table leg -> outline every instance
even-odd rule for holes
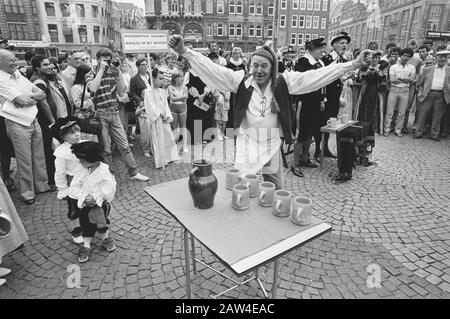
[[[325,137],[325,133],[322,133],[321,146],[321,151],[320,166],[320,170],[324,169],[323,168],[324,154]]]
[[[262,290],[264,295],[267,300],[268,296],[268,295],[265,288],[260,279],[260,269],[258,269],[260,268],[256,269],[255,274],[255,279],[259,285]]]
[[[274,277],[272,289],[272,299],[276,299],[277,293],[278,279],[279,265],[279,261],[277,258],[274,263]]]
[[[196,274],[197,272],[196,268],[195,253],[195,240],[193,235],[191,233],[190,237],[191,241],[191,251],[192,259],[193,269],[193,273]]]
[[[184,232],[184,242],[185,258],[186,270],[185,268],[186,274],[186,279],[187,295],[187,299],[191,299],[192,298],[191,293],[191,289],[190,270],[190,263],[189,244],[189,233],[187,229],[185,229]]]
[[[338,170],[340,170],[341,157],[340,144],[339,139],[340,141],[340,131],[336,131],[336,136],[337,158],[338,156],[337,161]]]

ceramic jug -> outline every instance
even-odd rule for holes
[[[193,199],[195,207],[201,209],[207,209],[212,208],[214,204],[214,200],[218,187],[218,182],[216,177],[212,171],[212,163],[209,161],[203,159],[203,160],[194,161],[193,164],[194,167],[190,174],[188,185],[189,185],[189,190]]]

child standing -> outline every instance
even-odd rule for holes
[[[77,205],[80,210],[79,216],[82,232],[84,239],[84,244],[79,253],[78,262],[83,263],[89,261],[91,242],[97,231],[101,236],[101,247],[109,252],[113,251],[117,248],[113,241],[109,236],[108,231],[108,226],[110,223],[108,219],[111,207],[110,203],[114,198],[116,190],[116,181],[114,177],[111,173],[107,164],[102,163],[104,150],[102,145],[96,142],[92,142],[88,141],[72,145],[71,150],[79,160],[81,165],[76,168],[74,178],[69,189],[69,196],[77,201]]]
[[[188,152],[187,141],[186,122],[187,116],[187,107],[188,91],[187,87],[183,84],[184,76],[182,72],[177,72],[172,75],[172,84],[168,87],[168,91],[170,100],[170,104],[169,106],[174,120],[171,124],[172,131],[174,131],[174,135],[177,136],[180,129],[183,140],[183,152],[186,153]]]
[[[141,131],[140,140],[144,155],[147,158],[151,157],[152,152],[151,148],[150,137],[151,132],[150,129],[150,125],[147,114],[145,110],[145,106],[142,102],[137,108],[135,112],[136,116],[138,117],[140,130]]]
[[[79,159],[71,152],[71,146],[80,142],[81,140],[81,131],[76,118],[72,117],[58,119],[52,127],[52,135],[61,142],[60,146],[54,151],[55,161],[55,184],[58,189],[57,199],[62,200],[66,199],[68,206],[68,212],[67,217],[69,218],[71,225],[71,233],[73,242],[77,244],[83,244],[83,239],[79,221],[79,210],[76,201],[68,196],[68,190],[74,175],[74,170],[79,164]]]

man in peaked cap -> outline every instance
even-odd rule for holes
[[[343,84],[340,78],[337,79],[326,87],[326,96],[325,111],[323,112],[322,125],[326,125],[326,122],[332,117],[337,117],[340,105],[340,96],[343,88]],[[348,61],[344,57],[351,39],[347,32],[341,32],[331,39],[331,46],[333,47],[333,51],[322,58],[324,65],[327,66],[336,63],[344,63]],[[326,157],[337,158],[337,156],[331,153],[328,146],[328,142],[330,134],[324,134],[325,139],[324,144],[324,154]]]

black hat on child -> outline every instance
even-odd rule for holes
[[[82,142],[71,146],[72,153],[79,159],[83,159],[90,163],[93,163],[104,160],[103,153],[104,155],[104,147],[100,143],[91,141],[85,141],[87,142]]]
[[[51,133],[54,138],[59,139],[65,135],[72,127],[76,125],[80,125],[77,117],[69,116],[65,118],[60,118],[56,120],[55,124],[53,125],[51,129]]]

